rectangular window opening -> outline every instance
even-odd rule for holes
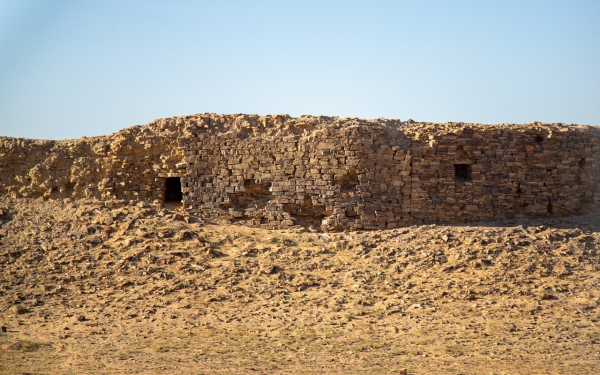
[[[182,192],[181,179],[178,177],[170,177],[166,179],[165,186],[165,197],[164,202],[181,202],[183,197]]]
[[[472,172],[471,165],[469,164],[454,164],[455,170],[455,176],[456,180],[461,181],[471,181],[472,179]]]

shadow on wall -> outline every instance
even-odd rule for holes
[[[304,194],[303,199],[298,200],[294,203],[287,203],[283,205],[283,211],[289,213],[294,220],[295,224],[306,227],[311,226],[320,226],[323,218],[333,213],[326,210],[326,206],[323,204],[319,204],[311,198],[309,194]]]
[[[249,208],[264,209],[271,197],[272,197],[269,188],[270,183],[266,182],[258,182],[253,179],[246,179],[236,192],[232,193],[229,193],[229,205],[226,207],[231,207],[236,210],[243,211]]]

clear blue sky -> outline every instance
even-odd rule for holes
[[[161,117],[208,112],[225,113],[338,115],[344,117],[415,119],[421,121],[509,122],[516,123],[536,121],[600,125],[600,0],[572,0],[386,1],[285,1],[219,1],[0,0],[0,135],[55,139],[105,134]]]

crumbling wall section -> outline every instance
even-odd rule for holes
[[[75,198],[94,198],[106,200],[118,200],[133,201],[162,199],[164,192],[164,178],[173,175],[179,176],[182,171],[176,167],[182,158],[181,151],[177,146],[177,138],[182,134],[185,121],[181,118],[158,120],[148,125],[128,128],[112,135],[61,141],[19,139],[4,137],[0,137],[0,193],[16,197]]]

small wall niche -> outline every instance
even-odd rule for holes
[[[182,188],[181,181],[180,177],[170,177],[166,179],[165,185],[165,189],[164,202],[181,202],[183,197],[182,192]]]
[[[340,193],[345,194],[353,192],[356,192],[357,186],[359,183],[358,177],[355,171],[351,170],[346,174],[343,177],[341,181],[339,181],[340,187]]]
[[[458,181],[472,181],[472,169],[470,164],[454,164],[455,172],[455,179]]]
[[[233,193],[229,193],[229,203],[226,207],[232,207],[238,210],[244,210],[251,207],[260,208],[264,208],[270,199],[272,199],[272,195],[269,189],[270,183],[258,181],[254,179],[245,179],[243,182],[243,190],[239,190]]]

